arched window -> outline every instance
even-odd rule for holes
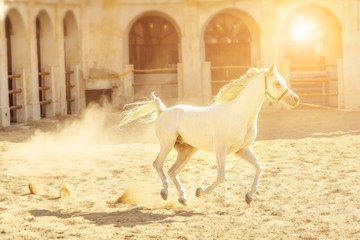
[[[250,33],[248,27],[238,18],[232,15],[228,14],[219,14],[213,18],[206,28],[204,38],[206,46],[206,59],[212,62],[212,64],[217,66],[236,65],[244,64],[250,65]]]
[[[65,16],[63,20],[64,36],[64,46],[65,68],[65,81],[66,95],[67,109],[67,113],[70,114],[78,112],[79,108],[79,103],[78,105],[79,98],[78,94],[79,84],[76,78],[76,75],[74,70],[76,65],[80,65],[81,61],[81,47],[78,27],[76,21],[74,14],[70,11],[68,11]]]
[[[290,22],[287,30],[286,43],[286,58],[290,59],[292,64],[324,64],[325,62],[324,47],[325,49],[325,32],[322,23],[315,18],[311,16],[306,16],[302,13],[298,13]]]
[[[13,31],[11,22],[9,17],[7,16],[5,20],[5,30],[7,46],[7,67],[8,75],[11,75],[13,72],[12,62],[13,62],[12,56],[11,35],[13,35]],[[16,89],[16,85],[15,80],[17,79],[9,78],[8,81],[8,87],[9,91]],[[14,94],[9,94],[9,106],[13,106],[16,105],[16,95]],[[16,114],[15,110],[10,110],[10,122],[15,122],[16,118]]]
[[[314,4],[310,4],[302,6],[290,13],[286,22],[284,40],[285,58],[290,59],[290,83],[293,90],[299,95],[303,102],[318,104],[336,107],[338,103],[337,59],[342,57],[342,32],[340,23],[335,15],[329,10],[321,6]]]
[[[10,122],[23,122],[28,119],[25,111],[26,105],[24,93],[30,95],[29,88],[27,90],[25,83],[25,79],[22,74],[24,69],[30,67],[29,43],[27,37],[25,25],[22,17],[18,10],[14,9],[10,9],[6,15],[4,20],[5,28],[6,46],[7,56],[8,86],[10,117]],[[31,101],[27,100],[28,104]]]
[[[212,71],[212,94],[215,95],[220,87],[232,79],[237,78],[243,74],[251,65],[251,35],[248,27],[240,18],[233,14],[224,13],[220,13],[213,18],[207,26],[205,30],[204,36],[206,60],[211,62]]]
[[[175,67],[179,60],[178,55],[178,49],[179,37],[174,27],[170,22],[163,18],[158,16],[145,16],[136,21],[130,30],[129,39],[130,63],[133,64],[135,69],[150,69]]]
[[[38,70],[39,94],[40,112],[40,116],[45,117],[54,116],[53,102],[53,98],[51,88],[57,87],[52,85],[52,76],[50,76],[49,69],[44,69],[53,66],[57,63],[57,51],[53,50],[57,48],[56,41],[53,27],[51,23],[51,19],[46,11],[42,10],[37,16],[35,21],[36,33],[36,42],[37,50]]]

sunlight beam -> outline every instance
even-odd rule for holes
[[[307,22],[303,15],[299,15],[294,21],[291,28],[291,32],[293,40],[298,41],[303,41],[309,38],[310,37],[311,27],[308,21]]]

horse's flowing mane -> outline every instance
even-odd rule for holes
[[[232,80],[231,82],[225,85],[220,89],[218,93],[213,99],[213,105],[217,105],[218,104],[229,101],[234,100],[240,93],[249,83],[249,82],[261,73],[265,71],[265,69],[258,69],[253,67],[249,69],[248,69],[246,73],[244,75],[237,79]]]

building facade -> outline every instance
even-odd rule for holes
[[[140,0],[0,0],[0,126],[7,126],[14,122],[24,122],[59,115],[78,113],[90,101],[99,99],[102,94],[107,95],[115,108],[120,108],[123,104],[149,95],[154,90],[167,104],[186,103],[201,105],[209,104],[211,98],[223,84],[242,75],[249,67],[269,67],[277,63],[280,72],[303,101],[323,105],[360,109],[360,69],[357,62],[360,58],[360,0]]]

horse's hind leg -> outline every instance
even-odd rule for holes
[[[183,167],[188,163],[192,156],[196,153],[197,149],[185,143],[181,144],[176,142],[175,146],[174,146],[178,153],[177,159],[171,168],[169,169],[168,174],[174,183],[178,192],[179,196],[178,200],[181,204],[186,205],[186,194],[184,188],[183,188],[179,178],[179,174]]]
[[[171,137],[166,139],[167,140],[163,139],[160,141],[160,151],[156,159],[153,163],[154,168],[156,169],[159,175],[163,185],[163,189],[161,191],[161,195],[164,200],[166,200],[168,196],[169,181],[167,179],[163,170],[164,161],[171,150],[174,146],[176,138],[177,137]]]

